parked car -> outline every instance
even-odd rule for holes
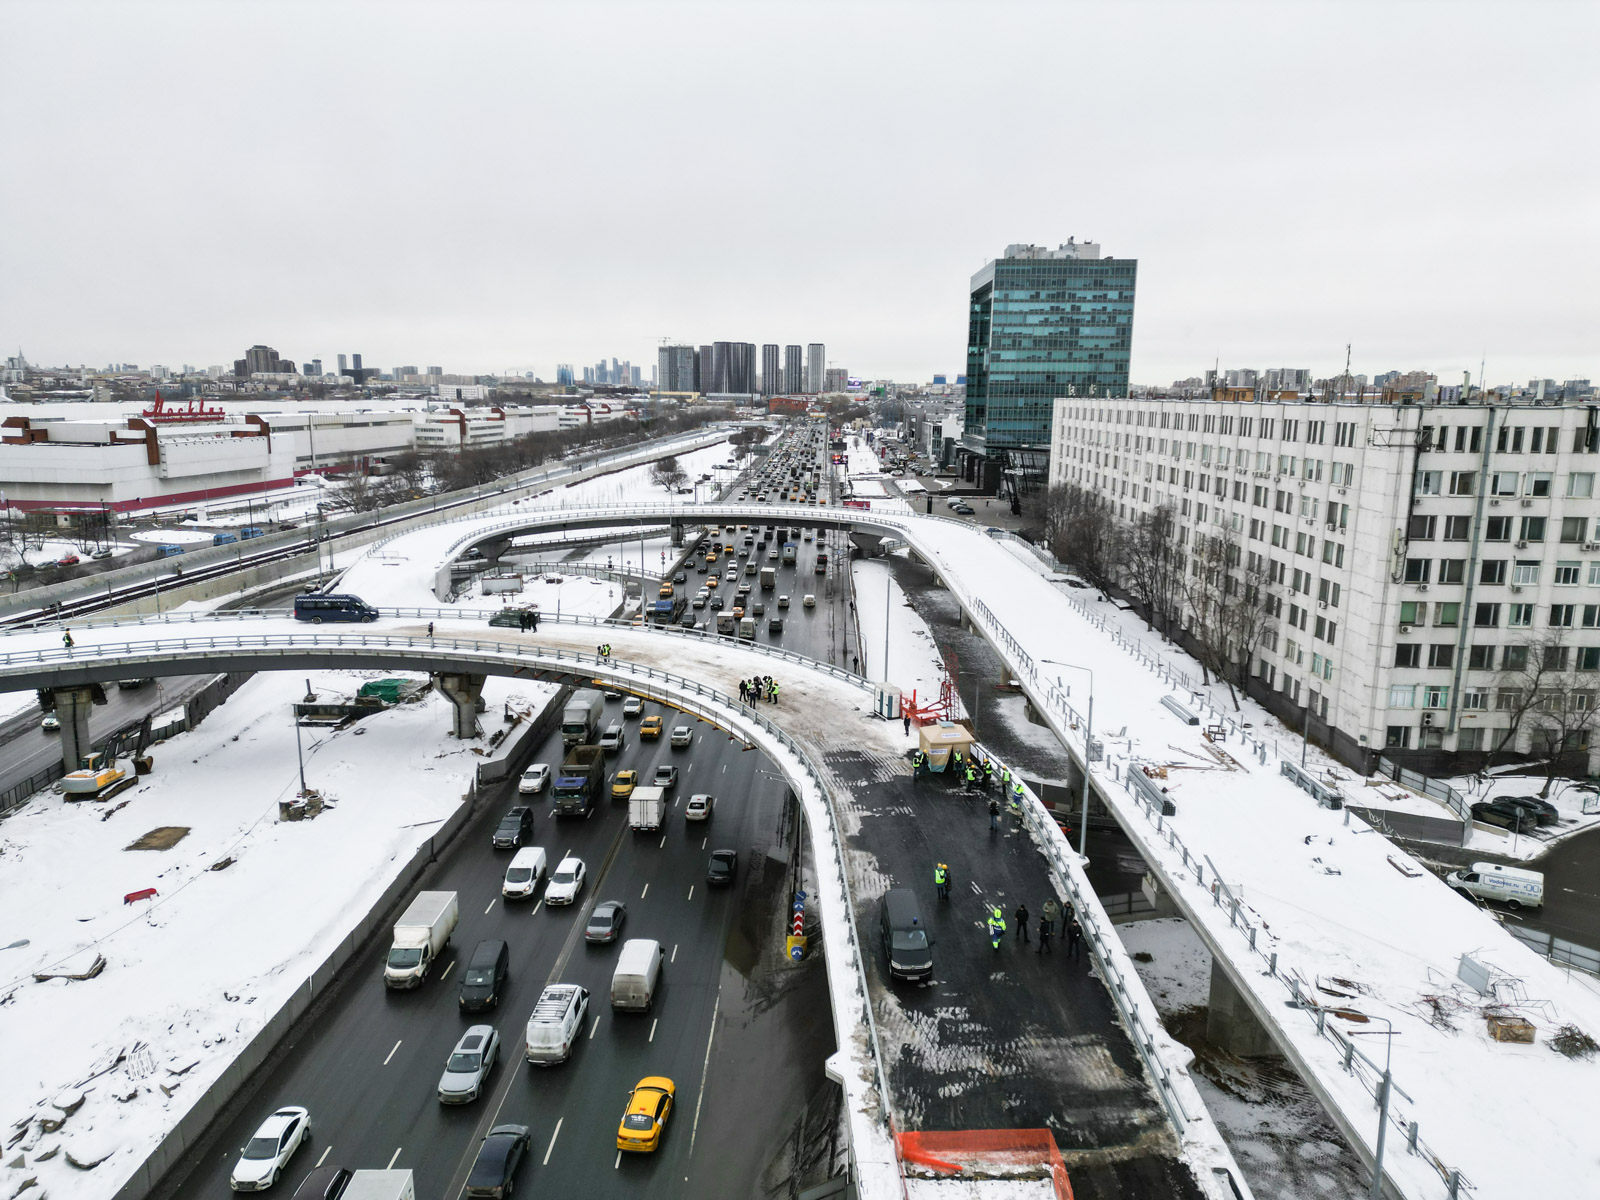
[[[533,835],[534,818],[533,809],[528,806],[519,805],[510,809],[504,814],[493,835],[493,846],[497,849],[514,849],[520,847],[525,839]]]
[[[1474,820],[1518,831],[1531,830],[1538,825],[1538,814],[1526,806],[1502,799],[1475,803],[1470,807]]]
[[[548,906],[569,905],[573,903],[581,891],[586,878],[586,866],[582,859],[569,855],[559,863],[546,888],[544,901]]]
[[[1526,808],[1532,812],[1539,825],[1550,825],[1559,823],[1560,817],[1559,811],[1552,803],[1539,797],[1531,795],[1497,797],[1499,802],[1519,805]]]
[[[720,849],[712,852],[709,860],[706,879],[708,884],[714,886],[726,886],[733,883],[737,872],[738,851],[731,849]]]
[[[300,1147],[310,1140],[311,1124],[308,1111],[300,1106],[286,1106],[278,1109],[260,1126],[244,1147],[230,1175],[229,1183],[232,1190],[238,1192],[267,1190],[277,1182],[286,1166]]]
[[[626,907],[621,901],[602,901],[595,906],[586,925],[584,935],[587,942],[595,944],[603,944],[613,942],[619,937],[626,920]]]
[[[542,792],[547,785],[551,775],[551,769],[549,765],[544,763],[537,763],[528,767],[522,774],[519,780],[518,787],[519,794],[537,794]]]
[[[493,1127],[484,1138],[465,1184],[464,1194],[474,1200],[510,1200],[515,1173],[528,1152],[531,1138],[529,1126],[507,1124]]]
[[[82,561],[78,555],[69,553],[57,560],[56,566],[61,567],[67,567],[77,565]]]

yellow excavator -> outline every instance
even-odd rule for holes
[[[111,735],[99,750],[81,756],[79,770],[67,774],[62,781],[62,790],[67,800],[105,800],[137,783],[137,764],[148,745],[151,721],[148,715],[142,720]]]

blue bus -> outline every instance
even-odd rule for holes
[[[239,539],[233,532],[219,532],[213,535],[213,545],[221,545],[237,543]]]
[[[165,558],[183,554],[184,550],[183,546],[176,544],[161,544],[156,547],[156,551],[158,558]]]
[[[249,526],[239,529],[239,537],[242,541],[262,537],[264,532],[260,527]]]
[[[335,594],[303,594],[296,597],[294,603],[294,618],[320,624],[324,621],[369,622],[377,620],[380,614],[377,609],[356,596]]]

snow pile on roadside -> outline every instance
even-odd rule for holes
[[[57,1132],[45,1132],[37,1118],[16,1147],[53,1200],[101,1200],[109,1196],[377,899],[414,852],[458,806],[481,760],[471,744],[450,739],[448,705],[437,695],[375,715],[342,732],[303,729],[307,781],[330,805],[308,822],[279,823],[277,805],[300,787],[289,704],[305,691],[301,675],[262,674],[243,686],[201,726],[154,747],[155,771],[136,788],[100,805],[44,796],[0,826],[0,910],[6,914],[6,941],[27,937],[29,945],[0,956],[0,1075],[6,1082],[6,1124],[31,1116],[52,1122],[53,1100],[80,1087],[86,1099]],[[492,729],[513,696],[541,708],[550,686],[492,678],[486,687],[485,729]],[[353,672],[316,672],[311,686],[323,695],[352,694],[368,676]],[[72,969],[87,954],[106,963],[95,979],[35,982],[33,973]],[[69,1167],[67,1153],[81,1161],[110,1156],[91,1172]],[[153,899],[124,903],[124,895],[155,887]],[[67,1152],[38,1161],[57,1143]]]

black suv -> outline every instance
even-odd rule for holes
[[[495,849],[520,848],[525,838],[531,837],[533,830],[534,814],[532,808],[527,806],[517,806],[508,810],[502,818],[493,835],[493,845]]]

